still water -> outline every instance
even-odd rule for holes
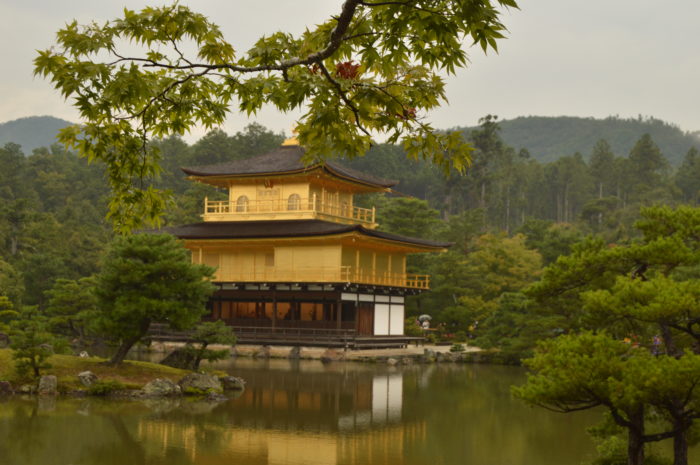
[[[446,365],[391,367],[351,363],[323,364],[311,361],[294,362],[283,360],[258,361],[242,359],[216,367],[247,379],[247,390],[239,397],[217,404],[185,400],[110,401],[99,399],[0,399],[0,465],[192,465],[259,465],[463,465],[578,465],[596,454],[585,429],[600,419],[599,411],[564,415],[527,407],[510,397],[509,385],[524,381],[523,371],[513,367]]]

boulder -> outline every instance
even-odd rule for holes
[[[391,357],[387,359],[387,364],[391,366],[394,366],[398,364],[399,362],[399,360],[395,358]]]
[[[158,378],[146,384],[142,389],[145,395],[149,396],[158,397],[174,396],[179,395],[182,393],[181,387],[168,379]]]
[[[17,391],[18,393],[23,394],[34,394],[36,391],[36,386],[31,384],[22,384]]]
[[[45,375],[40,377],[37,393],[40,395],[57,395],[57,377],[53,375]]]
[[[6,381],[0,381],[0,396],[6,395],[10,395],[14,393],[14,391],[10,382]]]
[[[82,385],[86,387],[89,387],[95,383],[98,379],[98,378],[93,372],[89,371],[84,371],[80,373],[77,376]]]
[[[215,376],[197,373],[190,373],[180,380],[178,384],[182,390],[183,394],[198,395],[205,395],[213,392],[216,393],[221,393],[223,389],[222,383]]]
[[[241,391],[245,389],[245,382],[242,378],[231,376],[227,376],[219,378],[223,386],[224,391],[228,391],[232,390],[237,391]]]

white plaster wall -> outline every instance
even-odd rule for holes
[[[405,320],[404,312],[404,305],[396,304],[391,304],[390,309],[390,322],[389,335],[404,335],[404,318]]]
[[[374,335],[389,335],[389,316],[390,304],[384,304],[376,303],[374,309]]]

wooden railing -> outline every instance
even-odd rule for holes
[[[351,266],[331,267],[321,267],[317,266],[286,268],[281,268],[272,266],[259,268],[252,270],[242,270],[234,266],[223,265],[217,269],[215,281],[222,282],[305,282],[352,283],[391,286],[424,289],[429,289],[430,279],[429,275],[383,272],[374,272],[355,268]]]
[[[204,221],[241,220],[252,220],[272,216],[279,219],[288,218],[296,218],[308,213],[365,224],[375,224],[376,215],[375,208],[369,209],[342,204],[322,202],[318,197],[313,196],[310,198],[262,200],[250,200],[242,202],[228,200],[218,201],[211,201],[205,198],[204,213]]]

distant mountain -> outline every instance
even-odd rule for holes
[[[23,152],[27,155],[31,154],[34,148],[47,147],[57,143],[56,136],[59,130],[74,123],[50,116],[34,116],[13,120],[0,124],[0,147],[11,142],[21,145]]]
[[[587,159],[596,142],[601,139],[606,139],[617,156],[627,156],[639,137],[648,132],[662,152],[674,166],[680,164],[688,150],[693,146],[700,148],[700,138],[697,133],[684,132],[676,126],[653,118],[623,119],[615,117],[600,119],[562,116],[554,117],[529,116],[499,121],[502,137],[505,142],[516,149],[526,148],[534,158],[542,162],[550,162],[564,156],[580,152]]]
[[[693,146],[700,148],[700,134],[684,132],[676,126],[653,118],[623,119],[615,117],[600,119],[562,116],[553,117],[528,116],[499,121],[503,140],[517,150],[525,148],[529,151],[532,157],[542,162],[554,161],[562,156],[569,155],[579,152],[588,158],[596,142],[601,139],[606,139],[617,156],[626,156],[639,138],[645,133],[649,133],[665,155],[673,165],[679,165],[688,150]],[[33,149],[39,147],[47,147],[56,142],[56,135],[59,130],[74,123],[50,116],[38,116],[19,119],[0,124],[0,147],[11,141],[20,145],[25,154],[30,155]],[[467,131],[474,128],[462,128]]]

